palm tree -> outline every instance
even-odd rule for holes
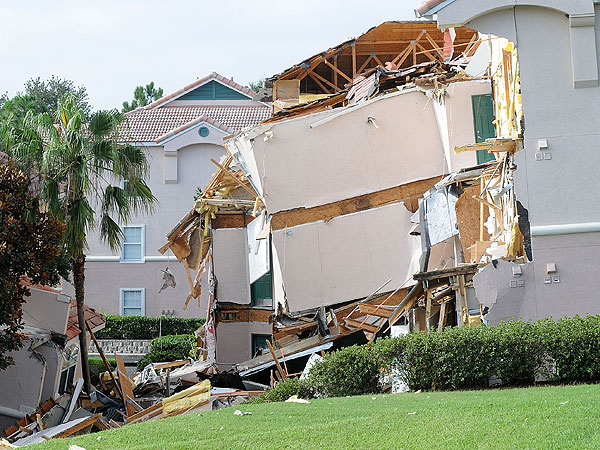
[[[65,223],[66,229],[63,239],[64,250],[70,262],[76,299],[79,328],[80,351],[85,390],[90,393],[90,380],[84,315],[85,255],[88,233],[99,226],[101,238],[114,250],[120,248],[123,233],[119,223],[125,224],[137,212],[150,212],[156,199],[144,180],[149,168],[144,151],[132,145],[122,143],[119,137],[120,132],[124,127],[124,115],[116,111],[97,111],[87,123],[84,112],[77,107],[75,97],[69,94],[62,98],[54,115],[43,114],[26,116],[21,126],[4,127],[4,148],[27,167],[40,174],[41,196],[46,206],[54,216]]]

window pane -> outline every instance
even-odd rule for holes
[[[123,260],[142,260],[142,248],[141,244],[135,244],[123,243]]]
[[[123,232],[124,230],[124,242],[127,243],[134,243],[141,244],[142,238],[142,228],[140,227],[124,227]]]
[[[137,290],[130,290],[126,291],[123,291],[123,304],[124,308],[141,308],[142,304],[142,292]]]
[[[140,316],[142,315],[141,310],[140,308],[124,308],[123,311],[123,315],[126,316]]]

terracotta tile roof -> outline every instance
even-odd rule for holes
[[[229,133],[236,132],[265,120],[271,116],[270,107],[261,105],[241,106],[209,105],[203,106],[166,106],[155,109],[140,108],[127,114],[128,124],[128,129],[124,130],[122,134],[129,142],[146,142],[161,141],[199,122],[202,117],[208,122]]]
[[[68,341],[79,335],[81,331],[78,326],[77,311],[76,302],[74,298],[71,302],[66,334]],[[95,331],[99,327],[105,323],[105,319],[103,315],[97,312],[93,309],[85,305],[85,312],[84,317],[90,324],[91,328]]]
[[[241,85],[215,72],[212,72],[206,76],[198,79],[193,82],[174,92],[167,95],[144,107],[146,109],[153,109],[173,99],[178,97],[184,93],[212,79],[215,79],[251,97],[255,94],[249,87]]]
[[[56,289],[56,288],[44,285],[36,284],[32,284],[31,280],[29,277],[23,276],[22,278],[21,276],[20,284],[27,287],[34,288],[38,290],[41,290],[58,294],[62,292],[60,289]]]

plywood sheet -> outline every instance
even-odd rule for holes
[[[472,186],[466,188],[457,201],[455,207],[458,227],[461,242],[465,256],[471,254],[466,250],[473,246],[479,240],[480,234],[480,203],[472,197],[479,194],[480,190],[479,186]],[[484,227],[484,241],[489,241],[490,237],[486,227]],[[484,221],[487,220],[489,212],[488,207],[484,207]]]

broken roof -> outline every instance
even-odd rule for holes
[[[74,338],[80,334],[80,330],[78,325],[77,308],[76,301],[74,298],[71,302],[68,320],[66,333],[68,341]],[[101,330],[104,326],[106,322],[104,316],[85,304],[85,320],[89,322],[90,326],[94,332]]]
[[[391,61],[399,68],[406,67],[428,61],[444,59],[444,33],[438,29],[435,21],[415,20],[413,21],[389,21],[372,28],[357,38],[350,39],[312,56],[269,78],[269,81],[289,80],[297,79],[302,81],[301,92],[335,93],[342,89],[345,83],[351,82],[355,75],[377,65],[383,66],[385,62]],[[475,31],[461,26],[456,31],[453,47],[462,50],[478,37]]]

